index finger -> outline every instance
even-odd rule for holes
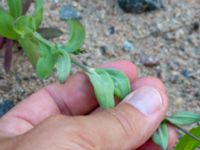
[[[16,106],[1,119],[0,126],[1,131],[4,129],[10,131],[15,132],[15,134],[21,134],[31,129],[45,119],[53,115],[62,113],[68,115],[83,115],[88,113],[95,109],[98,105],[91,85],[87,76],[82,73],[78,73],[73,75],[68,79],[64,85],[61,85],[57,83],[52,84],[40,90],[29,97],[20,103]],[[137,68],[131,62],[127,61],[117,61],[109,64],[103,65],[103,67],[115,68],[120,70],[126,74],[132,83],[137,77]]]

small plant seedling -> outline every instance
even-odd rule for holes
[[[89,78],[93,86],[94,91],[99,104],[102,109],[107,109],[115,107],[115,102],[114,97],[116,97],[120,100],[122,100],[131,92],[131,88],[129,80],[127,76],[123,73],[115,69],[109,68],[93,68],[85,65],[75,60],[73,55],[76,55],[80,53],[80,48],[84,42],[85,36],[85,30],[81,23],[78,20],[70,19],[67,22],[70,31],[68,40],[67,44],[53,43],[46,39],[38,32],[38,28],[42,22],[43,16],[43,0],[34,0],[35,7],[34,11],[32,15],[25,15],[23,12],[23,0],[7,0],[9,10],[6,10],[0,7],[0,21],[0,31],[0,36],[10,40],[15,41],[20,44],[29,60],[35,69],[37,74],[40,79],[44,79],[49,77],[56,69],[56,76],[60,83],[65,83],[65,82],[70,74],[71,68],[73,64],[81,68]],[[194,134],[195,131],[200,130],[199,128],[192,129],[192,132],[187,132],[179,126],[194,124],[200,121],[200,115],[189,112],[178,112],[172,116],[168,116],[164,119],[159,128],[154,134],[152,138],[154,142],[160,146],[163,150],[167,150],[168,139],[169,138],[167,124],[172,124],[178,129],[182,131],[187,134],[180,142],[177,146],[182,145],[187,147],[187,143],[190,144],[190,147],[195,148],[200,145],[196,143],[200,143],[199,135]],[[184,140],[189,137],[193,138],[189,140]]]
[[[11,65],[12,59],[12,55],[13,49],[18,49],[16,48],[20,46],[17,40],[9,38],[8,34],[0,34],[0,49],[4,50],[4,68],[6,72],[9,72]],[[14,1],[8,1],[7,0],[9,9],[7,12],[15,19],[21,15],[25,15],[29,9],[29,8],[34,1],[35,0],[18,0]],[[63,33],[59,28],[53,27],[47,27],[45,28],[37,28],[37,30],[44,38],[49,39],[61,36]],[[3,10],[4,11],[0,5],[1,13],[0,11],[0,16],[3,23],[3,21],[5,16],[5,12],[2,12]],[[5,29],[4,28],[3,24],[1,24],[2,29],[1,30]],[[34,8],[36,9],[40,6],[38,5]],[[39,27],[40,23],[38,26]]]

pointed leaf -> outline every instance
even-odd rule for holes
[[[16,32],[20,35],[22,36],[20,37],[24,38],[25,35],[31,34],[36,31],[35,22],[34,18],[30,16],[20,16],[22,17],[18,17],[14,23],[13,25],[15,32]]]
[[[38,49],[38,43],[35,42],[34,39],[31,39],[28,38],[24,39],[19,39],[18,41],[22,47],[26,55],[33,66],[36,67],[36,65],[40,55]]]
[[[54,63],[54,59],[51,55],[47,55],[49,56],[41,57],[38,61],[36,67],[36,71],[38,76],[40,77],[38,78],[44,79],[50,76],[52,73],[55,62]]]
[[[88,75],[91,82],[93,86],[95,93],[96,96],[99,104],[101,108],[105,109],[109,108],[113,108],[115,104],[114,97],[114,85],[112,80],[108,73],[102,69],[90,69],[88,73],[87,71],[87,75]]]
[[[200,142],[199,142],[195,140],[189,136],[188,135],[184,135],[179,141],[177,145],[176,145],[174,150],[194,150],[199,147],[200,147]],[[189,132],[195,136],[200,138],[200,126],[198,127],[192,128]]]
[[[168,142],[169,135],[168,134],[168,129],[166,123],[162,123],[155,133],[153,135],[152,140],[153,140],[155,144],[159,145],[163,150],[167,150]]]
[[[42,0],[34,0],[35,2],[35,10],[33,16],[35,20],[35,24],[37,30],[41,24],[43,17],[43,9],[44,1]]]
[[[59,28],[51,27],[47,28],[39,28],[38,31],[41,35],[43,37],[46,39],[50,39],[58,37],[62,35],[63,33]]]
[[[64,83],[69,75],[71,70],[71,61],[69,55],[65,52],[63,52],[59,54],[57,60],[56,67],[57,71],[56,75],[58,79],[60,82],[60,83]]]
[[[166,120],[171,123],[177,125],[188,125],[199,122],[200,120],[200,114],[196,114],[191,112],[179,112],[170,117],[167,117]]]
[[[115,96],[116,96],[121,100],[129,94],[131,90],[130,82],[127,76],[122,72],[118,70],[114,69],[105,69],[107,68],[103,69],[108,73],[113,81],[115,89],[114,88],[114,92]]]
[[[0,21],[1,19],[0,24],[0,36],[2,36],[10,39],[14,39],[14,40],[18,38],[18,35],[14,30],[12,25],[14,21],[13,17],[9,14],[2,8],[0,6]]]
[[[73,53],[74,53],[78,52],[84,42],[85,38],[85,30],[81,23],[78,20],[70,19],[67,21],[70,33],[68,42],[65,47],[64,45],[63,48],[63,49],[68,52]]]
[[[7,3],[9,7],[9,11],[11,15],[15,18],[16,18],[22,15],[23,10],[22,5],[23,7],[22,0],[7,0]]]

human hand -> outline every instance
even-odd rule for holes
[[[133,93],[126,97],[124,101],[118,104],[114,109],[104,110],[99,109],[95,97],[92,87],[88,79],[84,74],[80,73],[71,76],[63,86],[57,83],[50,85],[40,90],[23,101],[16,106],[4,116],[0,120],[0,140],[1,150],[70,150],[131,150],[135,149],[144,150],[159,150],[160,148],[153,143],[150,139],[151,136],[165,116],[167,109],[167,97],[163,83],[159,80],[152,77],[138,78],[137,68],[131,63],[127,61],[118,61],[101,66],[103,67],[110,67],[118,69],[122,71],[128,76],[132,86]],[[169,126],[169,141],[168,146],[171,150],[176,140],[176,133],[173,127]]]

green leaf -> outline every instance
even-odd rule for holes
[[[74,53],[78,52],[84,42],[85,38],[85,30],[81,23],[78,20],[70,19],[67,21],[70,33],[68,42],[65,47],[64,45],[63,48],[63,49],[68,52],[73,53]]]
[[[51,55],[47,55],[49,56],[41,57],[38,61],[36,67],[36,71],[38,76],[40,77],[38,78],[44,79],[50,76],[52,73],[55,62],[53,57]]]
[[[47,28],[39,28],[38,31],[41,35],[43,37],[46,39],[50,39],[58,37],[62,35],[64,33],[58,28],[54,27],[51,27]]]
[[[157,130],[153,135],[152,140],[153,140],[155,144],[159,145],[163,150],[167,150],[168,142],[169,135],[168,134],[168,129],[166,123],[163,122]]]
[[[25,35],[31,34],[36,31],[35,22],[34,18],[30,16],[20,16],[22,17],[18,17],[14,23],[13,25],[14,29],[17,33],[21,35],[21,36],[23,39]]]
[[[130,93],[131,89],[130,82],[127,76],[122,72],[118,70],[114,69],[104,69],[110,76],[113,81],[114,85],[115,89],[114,87],[114,92],[115,96],[116,96],[121,100],[125,99],[123,98],[125,97]]]
[[[22,4],[22,0],[7,0],[7,3],[9,7],[9,11],[11,15],[15,18],[17,18],[22,15],[23,11]]]
[[[43,19],[43,7],[44,3],[43,0],[35,0],[35,10],[33,16],[34,20],[35,18],[35,24],[37,30],[41,24],[41,23]]]
[[[179,112],[170,117],[167,117],[166,120],[171,123],[177,125],[188,125],[199,122],[200,120],[200,114],[196,114],[191,112]]]
[[[115,106],[114,95],[114,85],[112,80],[108,73],[105,70],[101,69],[90,69],[87,73],[92,84],[95,92],[96,98],[97,96],[98,103],[99,103],[101,108],[105,109],[109,108],[113,108]]]
[[[33,66],[35,67],[39,58],[40,55],[38,49],[38,43],[35,42],[34,39],[30,38],[31,39],[27,38],[25,39],[18,39],[19,44],[21,45],[26,55]]]
[[[65,52],[63,52],[59,54],[58,55],[56,66],[57,71],[56,75],[58,79],[60,82],[60,83],[64,83],[69,75],[71,70],[71,61],[69,55]]]
[[[18,37],[18,35],[14,30],[12,25],[14,21],[13,17],[4,10],[4,9],[0,7],[0,36],[1,36],[11,39],[16,40]]]
[[[41,57],[45,57],[45,56],[53,54],[51,52],[51,48],[46,45],[40,41],[38,45],[39,49],[39,50]]]
[[[174,150],[194,150],[199,147],[200,147],[200,142],[199,142],[195,140],[189,136],[188,135],[184,135],[179,141],[177,145],[176,145]],[[192,128],[189,132],[195,136],[200,138],[200,126],[198,127]]]

